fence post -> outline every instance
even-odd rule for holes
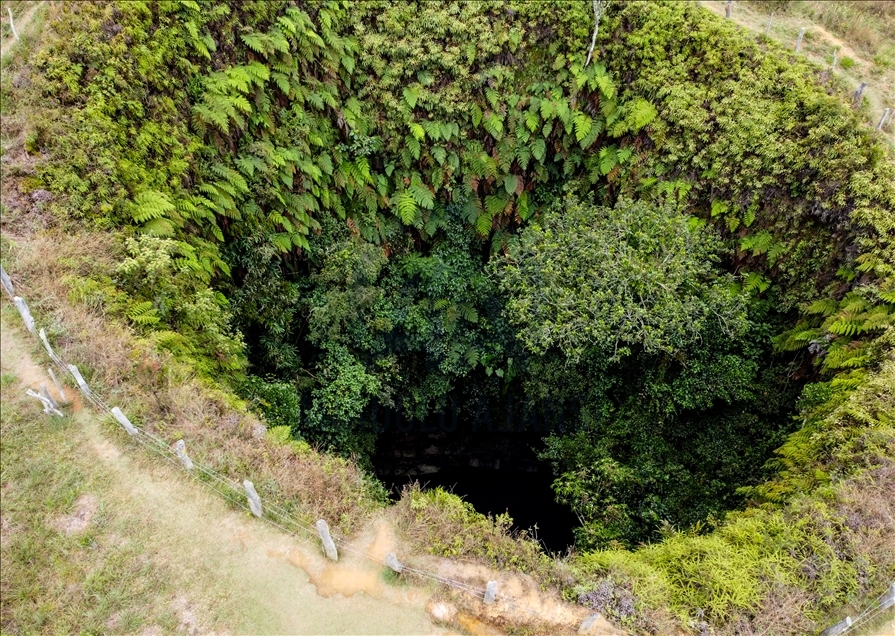
[[[185,448],[185,443],[183,439],[176,441],[174,447],[175,453],[186,470],[191,470],[194,468],[194,464],[186,453]]]
[[[795,52],[799,54],[800,50],[802,42],[806,29],[804,27],[800,29],[795,49]]]
[[[255,489],[252,482],[248,480],[244,480],[243,485],[246,492],[250,510],[255,516],[260,518],[263,514],[263,510],[260,498]]]
[[[48,353],[48,354],[53,361],[61,365],[62,363],[61,359],[57,356],[49,343],[45,330],[43,328],[39,330],[38,335]]]
[[[877,131],[881,131],[883,127],[886,123],[888,117],[890,113],[890,108],[886,108],[880,120],[876,129]]]
[[[50,394],[48,391],[45,383],[40,383],[40,394],[50,403],[53,408],[58,410],[59,405],[56,401]]]
[[[725,4],[725,16],[728,20],[731,16],[732,6],[732,0],[727,0]]]
[[[75,379],[78,386],[83,393],[88,396],[91,396],[92,394],[89,388],[76,366],[72,364],[67,365],[67,367]]]
[[[847,616],[844,620],[822,631],[819,636],[838,636],[848,630],[848,629],[852,624],[852,620],[850,616]]]
[[[53,372],[52,368],[47,368],[48,373],[51,379],[54,383],[60,396],[61,404],[68,404],[68,400],[66,396],[63,388],[61,384],[56,377],[54,372]]]
[[[880,605],[878,609],[881,611],[889,608],[895,606],[895,583],[894,581],[880,600]]]
[[[138,434],[138,430],[122,412],[119,407],[112,407],[111,412],[115,418],[125,429],[130,436],[135,436]]]
[[[837,51],[835,50],[834,49],[833,54],[832,63],[830,69],[831,72],[833,72],[835,68],[837,60]]]
[[[861,82],[860,86],[857,89],[854,94],[853,101],[854,104],[860,105],[864,89],[866,88],[867,84],[866,82]]]
[[[492,604],[495,602],[497,590],[497,583],[494,581],[487,581],[486,587],[483,600],[485,604]]]
[[[9,14],[10,24],[11,30],[16,40],[19,41],[20,39],[16,29],[14,23],[13,15],[10,7],[7,5],[8,16]]]
[[[57,409],[53,407],[51,402],[46,398],[40,394],[30,389],[29,388],[26,392],[27,395],[35,398],[39,400],[42,404],[44,408],[44,413],[58,415],[56,416],[64,417],[64,414]]]
[[[400,574],[403,570],[403,566],[398,560],[395,554],[388,552],[385,557],[385,564],[391,569],[395,572]]]
[[[25,324],[28,331],[33,334],[35,333],[35,323],[25,301],[20,296],[15,296],[13,300]]]
[[[765,32],[765,36],[768,37],[770,32],[772,21],[775,12],[771,12],[768,20]]]
[[[331,536],[328,524],[325,520],[319,519],[316,523],[317,530],[321,538],[326,556],[333,561],[338,561],[338,553],[334,542]]]
[[[8,275],[5,271],[1,265],[0,268],[0,281],[11,299],[15,297],[14,287]]]

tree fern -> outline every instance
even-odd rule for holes
[[[130,213],[133,220],[138,223],[145,223],[152,220],[161,219],[177,209],[170,200],[168,196],[158,191],[145,191],[136,195],[133,201],[128,207]]]
[[[151,301],[146,301],[137,303],[131,305],[127,312],[128,319],[134,324],[140,326],[154,326],[160,322],[160,318]]]

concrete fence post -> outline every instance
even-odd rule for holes
[[[174,446],[175,452],[179,460],[186,470],[191,470],[194,468],[194,464],[186,453],[185,448],[185,441],[182,439],[176,442]]]
[[[882,116],[876,128],[877,131],[881,131],[884,126],[885,125],[890,113],[890,109],[886,108],[884,111]]]
[[[16,41],[20,41],[19,35],[15,27],[14,22],[13,15],[10,7],[7,5],[8,16],[9,14],[10,24],[11,30],[14,36]]]
[[[838,636],[848,630],[852,624],[852,620],[850,616],[847,616],[844,620],[822,631],[819,636]]]
[[[42,404],[44,409],[44,413],[56,415],[62,417],[65,415],[57,409],[53,407],[51,402],[46,398],[42,395],[30,389],[29,388],[26,392],[27,395],[35,398],[39,400]]]
[[[806,28],[802,27],[800,30],[795,48],[795,52],[799,54]]]
[[[57,364],[62,364],[62,360],[56,353],[50,345],[50,341],[47,338],[47,332],[42,329],[36,333],[44,345],[44,347],[47,351],[47,355]]]
[[[493,604],[496,599],[497,587],[497,583],[494,581],[487,581],[486,587],[483,600],[485,604]]]
[[[115,418],[125,429],[130,436],[135,436],[138,434],[138,430],[122,412],[119,407],[113,407],[111,410],[112,414]]]
[[[336,546],[331,536],[328,524],[325,520],[319,519],[316,523],[317,530],[321,538],[326,556],[333,561],[338,561],[338,554]]]
[[[14,287],[10,278],[4,269],[0,265],[0,281],[11,299],[15,297]]]
[[[895,582],[893,582],[887,591],[880,600],[880,605],[878,609],[881,611],[895,606]]]
[[[15,296],[13,300],[23,320],[28,331],[33,334],[35,333],[35,323],[25,301],[20,296]]]
[[[92,394],[88,386],[84,380],[77,367],[72,364],[67,365],[67,367],[75,379],[78,386],[83,393],[88,396],[91,396]]]
[[[732,6],[732,0],[727,0],[725,4],[725,16],[728,20],[731,16]]]
[[[53,368],[47,368],[47,371],[51,379],[56,387],[60,397],[60,401],[63,405],[68,404],[68,400],[63,388],[52,369]]]
[[[58,410],[59,405],[56,401],[50,394],[48,391],[45,383],[40,383],[40,394],[50,403],[53,408]]]
[[[866,82],[861,82],[860,86],[856,90],[853,97],[853,103],[860,106],[863,93],[865,88],[866,88],[867,84]]]
[[[58,357],[49,343],[45,330],[43,329],[40,329],[38,334],[40,339],[49,355],[52,360],[58,364],[62,364],[62,360]]]
[[[256,491],[252,482],[248,480],[244,480],[243,485],[246,492],[250,510],[255,516],[260,518],[263,514],[263,510],[260,498]]]
[[[388,552],[385,557],[385,564],[391,569],[395,572],[400,574],[402,571],[404,566],[399,562],[395,554]]]

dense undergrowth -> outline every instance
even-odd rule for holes
[[[19,135],[36,166],[20,160],[19,193],[38,199],[56,232],[111,232],[101,260],[67,254],[55,266],[69,301],[88,305],[128,324],[147,345],[255,404],[280,434],[367,462],[376,442],[376,410],[387,406],[419,420],[450,407],[491,422],[546,422],[550,432],[541,453],[556,469],[555,491],[581,518],[571,573],[555,566],[528,541],[508,538],[506,519],[487,520],[444,493],[407,492],[397,508],[412,541],[444,555],[473,557],[539,574],[577,599],[637,630],[663,634],[675,624],[733,634],[801,633],[836,609],[881,588],[892,576],[891,505],[884,496],[893,479],[893,309],[895,305],[895,167],[890,146],[869,128],[819,69],[686,3],[632,3],[614,6],[602,21],[593,64],[584,66],[592,23],[589,3],[355,3],[81,2],[50,7],[44,42],[3,86],[4,136]],[[376,490],[353,473],[335,480],[372,507]]]

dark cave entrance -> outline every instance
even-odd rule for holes
[[[406,420],[397,411],[382,408],[375,419],[380,431],[372,461],[376,475],[396,496],[404,485],[417,481],[425,489],[440,487],[462,497],[481,513],[495,515],[507,512],[513,518],[513,529],[528,530],[550,552],[565,552],[573,543],[573,530],[579,522],[568,506],[556,502],[551,485],[554,478],[550,465],[538,459],[537,453],[547,432],[529,424],[514,426],[473,417],[458,417],[456,411],[438,414],[421,421]]]

